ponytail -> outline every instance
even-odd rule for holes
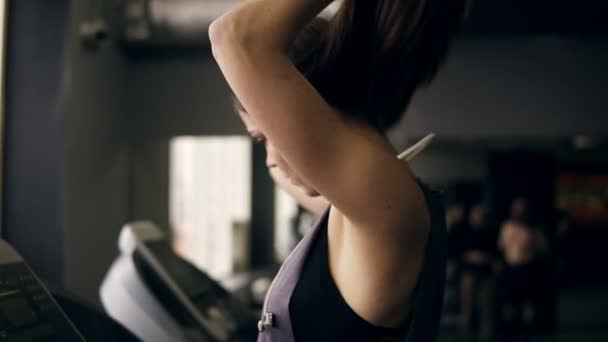
[[[451,37],[463,18],[467,0],[345,0],[333,18],[328,21],[318,18],[313,20],[296,38],[289,51],[290,57],[295,65],[306,77],[332,107],[346,115],[367,122],[383,132],[399,121],[416,90],[433,79],[446,55]]]
[[[315,54],[312,70],[308,70],[311,81],[330,104],[345,114],[361,119],[384,131],[394,125],[402,116],[413,94],[420,85],[428,83],[433,79],[446,54],[450,38],[460,22],[464,12],[466,0],[345,0],[336,15],[326,24],[323,48]],[[311,26],[322,27],[318,22]],[[312,69],[310,64],[306,69]]]

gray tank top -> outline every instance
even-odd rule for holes
[[[406,335],[405,342],[430,342],[436,339],[443,300],[447,246],[445,216],[442,195],[421,182],[418,181],[424,193],[431,218],[431,227],[427,243],[423,265],[415,292],[409,327]],[[266,296],[261,319],[258,323],[258,342],[290,342],[295,341],[289,311],[289,304],[303,269],[305,261],[314,242],[318,236],[325,218],[329,213],[328,209],[311,231],[307,233],[283,264],[272,284]]]

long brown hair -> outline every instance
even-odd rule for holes
[[[289,51],[290,57],[296,66],[320,93],[323,98],[333,107],[346,115],[362,120],[382,131],[387,130],[400,119],[416,90],[422,85],[428,84],[434,77],[447,53],[451,37],[460,23],[465,11],[467,0],[345,0],[334,17],[328,21],[317,18],[298,34]],[[236,100],[236,105],[243,109]]]

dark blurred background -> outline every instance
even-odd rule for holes
[[[99,284],[117,253],[117,235],[123,223],[139,219],[153,220],[172,237],[174,249],[219,280],[276,268],[311,222],[310,216],[274,186],[265,169],[263,148],[251,143],[232,108],[228,88],[210,54],[206,32],[209,22],[239,1],[184,0],[22,0],[6,2],[4,46],[2,178],[2,238],[13,244],[43,279],[97,304]],[[608,336],[608,274],[606,270],[608,231],[608,36],[607,3],[602,1],[476,0],[443,70],[430,87],[419,92],[402,123],[389,134],[397,149],[402,149],[429,133],[436,133],[436,141],[410,165],[421,179],[444,192],[450,216],[451,264],[441,339],[470,341],[487,336],[520,339],[567,341],[604,341]],[[525,239],[536,242],[536,249],[524,243],[535,257],[534,277],[526,278],[532,290],[524,295],[507,287],[515,280],[502,278],[511,265],[505,258],[509,243],[499,248],[502,233],[511,222],[517,224]],[[481,251],[492,270],[472,268],[466,254]],[[526,199],[526,218],[512,218],[513,200]],[[509,296],[532,296],[518,309],[509,307]],[[483,207],[482,224],[470,224],[470,213]],[[462,235],[480,243],[473,246],[463,243]],[[483,226],[483,237],[470,227]]]

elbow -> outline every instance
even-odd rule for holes
[[[230,42],[235,40],[235,34],[233,26],[229,19],[224,16],[213,21],[209,27],[208,31],[212,52],[214,56]]]
[[[242,13],[238,11],[228,13],[213,21],[209,27],[208,31],[212,52],[216,58],[224,51],[237,49],[248,53],[273,51],[277,49],[271,38],[261,29],[257,26],[248,13]]]
[[[230,12],[211,22],[208,31],[212,52],[215,54],[224,50],[224,49],[245,48],[250,49],[255,46],[258,40],[252,30],[247,29],[246,18],[241,18],[238,12]]]

